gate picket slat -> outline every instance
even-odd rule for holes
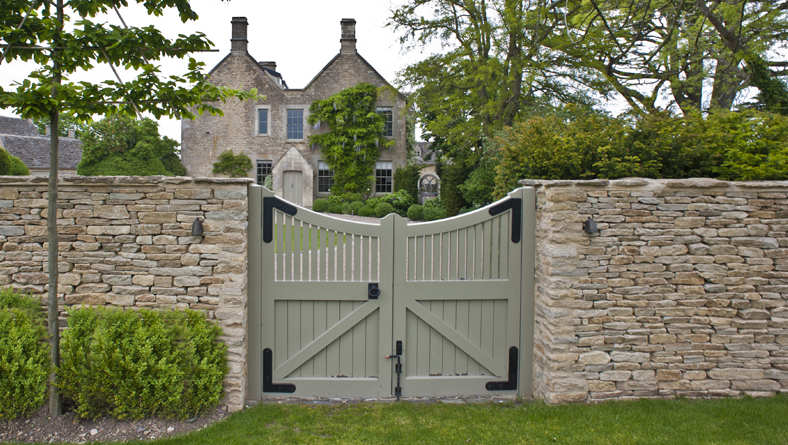
[[[432,277],[433,265],[433,236],[431,235],[423,236],[424,240],[424,274],[423,281],[430,281],[434,278]]]
[[[344,281],[345,271],[344,267],[345,263],[345,251],[344,234],[341,232],[336,232],[336,265],[337,281]]]
[[[424,270],[426,269],[424,261],[425,254],[424,253],[424,237],[420,236],[416,238],[415,261],[416,266],[414,270],[414,281],[424,281]]]
[[[441,237],[439,233],[432,235],[432,275],[431,279],[434,281],[439,281],[441,272],[441,256],[442,252],[441,247]]]
[[[293,252],[293,281],[302,281],[301,271],[303,270],[302,266],[303,256],[302,254],[303,226],[301,221],[294,218],[292,218],[293,224],[292,228],[293,234],[292,248]]]
[[[361,253],[361,237],[358,235],[353,235],[353,268],[351,277],[351,281],[362,281],[362,275],[361,271],[363,263]]]
[[[468,278],[467,268],[468,260],[467,243],[467,229],[463,228],[458,231],[458,249],[457,253],[458,273],[457,280],[463,279],[467,280]]]
[[[448,280],[457,280],[459,258],[458,257],[458,232],[457,230],[449,232],[449,271]]]
[[[444,337],[431,326],[430,333],[430,365],[429,367],[431,376],[444,375],[442,367],[443,363],[443,353]],[[443,318],[443,301],[432,301],[426,303],[426,308],[438,318]]]
[[[288,303],[287,316],[287,357],[288,359],[297,353],[301,348],[299,323],[300,321],[300,301],[289,301]],[[291,377],[296,377],[300,376],[300,371],[297,369],[288,375]]]
[[[340,345],[340,351],[339,372],[338,377],[351,377],[353,370],[353,331],[351,328],[350,330],[341,335],[339,339]],[[340,317],[345,318],[353,309],[354,302],[350,301],[340,301]]]
[[[284,280],[288,281],[292,280],[292,230],[291,226],[293,218],[285,215],[284,220],[284,241],[283,246],[284,254],[283,252],[284,262]]]
[[[327,360],[327,366],[326,377],[333,377],[340,374],[340,346],[339,341],[337,338],[325,348]],[[339,322],[340,318],[340,301],[331,301],[327,302],[326,313],[327,326],[332,326]]]
[[[466,229],[467,236],[466,247],[466,280],[473,280],[475,277],[475,273],[476,261],[475,257],[476,253],[476,226],[471,226]]]
[[[481,320],[481,342],[480,349],[490,356],[492,357],[493,353],[493,343],[494,321],[494,300],[485,300],[481,302],[482,307],[481,312],[482,319]],[[493,372],[495,371],[488,368],[488,371]],[[498,375],[498,377],[503,377],[503,375]]]
[[[444,376],[452,376],[456,375],[455,364],[457,348],[455,346],[450,340],[444,337],[443,340],[443,357],[442,372]],[[443,302],[443,320],[454,329],[457,330],[456,309],[457,302],[448,300]]]
[[[283,250],[283,234],[284,230],[283,217],[284,215],[277,211],[273,211],[274,244],[275,281],[284,281],[284,256],[282,252]],[[280,224],[280,219],[283,222]]]
[[[507,212],[501,219],[500,244],[499,254],[500,258],[499,277],[501,279],[508,279],[509,276],[508,267],[509,252],[511,236],[510,231],[510,217]]]
[[[456,328],[459,334],[469,339],[469,301],[456,301]],[[455,357],[455,373],[459,375],[468,374],[468,358],[464,351],[458,348],[457,347]]]
[[[471,343],[478,347],[482,346],[481,345],[481,301],[473,300],[469,302],[469,323],[468,338]],[[481,371],[479,364],[474,360],[469,357],[468,368],[468,375],[480,375]]]
[[[490,254],[490,263],[488,279],[497,279],[499,274],[499,260],[500,228],[501,217],[495,217],[490,222],[491,227]]]
[[[319,227],[311,224],[309,229],[310,235],[310,274],[309,279],[312,281],[318,281],[318,262],[319,254],[318,241],[318,237]]]
[[[301,328],[299,350],[303,349],[308,344],[314,339],[314,327],[315,323],[314,316],[314,301],[300,301],[300,319],[299,323]],[[300,366],[300,377],[310,377],[314,376],[314,363],[311,359]]]
[[[336,260],[335,256],[336,254],[336,233],[330,230],[326,230],[326,234],[327,238],[326,242],[327,256],[327,281],[335,281],[335,277],[336,271],[335,272]]]
[[[314,301],[314,318],[315,322],[314,327],[314,337],[316,338],[326,331],[327,327],[327,317],[326,308],[327,302],[323,301]],[[314,367],[314,375],[317,377],[327,377],[326,360],[327,356],[326,349],[322,349],[313,357]]]
[[[380,280],[380,267],[379,248],[380,238],[374,236],[371,240],[371,268],[372,272],[371,281],[376,282]]]
[[[406,277],[406,281],[415,281],[416,259],[416,241],[415,237],[407,237],[407,252],[406,259],[407,257]]]
[[[344,277],[344,281],[354,281],[353,274],[353,234],[344,233],[343,238],[345,246],[345,260]]]
[[[479,280],[484,279],[484,262],[485,254],[484,245],[486,228],[484,223],[481,223],[474,226],[475,232],[475,247],[474,258],[475,262],[474,269],[474,279]],[[489,247],[489,235],[487,238],[488,243],[487,244]]]
[[[451,264],[451,259],[449,255],[449,249],[450,239],[449,232],[443,232],[441,235],[441,270],[440,279],[445,280],[449,279],[449,268]]]
[[[483,261],[482,263],[483,271],[481,279],[489,279],[491,275],[492,254],[491,249],[493,229],[493,220],[489,220],[483,223]]]
[[[369,252],[370,236],[361,236],[361,255],[360,259],[361,273],[360,281],[371,282],[370,275],[371,262],[371,258]]]

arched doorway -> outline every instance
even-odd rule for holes
[[[434,198],[438,196],[439,194],[440,181],[439,181],[438,177],[432,174],[428,174],[421,177],[419,181],[419,201],[423,204],[426,200]]]

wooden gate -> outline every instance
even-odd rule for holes
[[[352,222],[329,217],[285,202],[259,186],[250,186],[249,397],[364,397],[482,395],[513,394],[531,395],[533,320],[533,228],[535,206],[533,189],[519,189],[492,206],[442,221],[409,225],[398,215],[388,215],[379,225]]]

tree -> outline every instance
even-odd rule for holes
[[[140,176],[161,175],[172,176],[185,174],[185,169],[180,165],[178,143],[167,137],[161,137],[158,131],[158,123],[148,118],[137,120],[125,115],[116,115],[98,121],[90,125],[82,135],[82,159],[77,168],[77,174],[87,176]],[[174,163],[170,158],[175,157]]]
[[[246,177],[249,170],[252,169],[252,163],[250,158],[246,155],[242,153],[236,155],[230,150],[228,150],[219,155],[218,162],[213,164],[213,173],[226,174],[232,178],[239,177]]]
[[[360,83],[354,87],[348,88],[323,100],[316,100],[310,107],[309,124],[328,127],[328,131],[310,136],[310,142],[319,145],[324,155],[326,163],[334,171],[332,193],[369,193],[374,180],[373,171],[380,150],[394,145],[395,141],[383,138],[384,119],[376,113],[375,102],[378,96],[378,88],[366,83]]]
[[[152,63],[166,57],[185,58],[190,52],[208,50],[211,44],[204,34],[181,35],[175,39],[167,39],[154,27],[121,27],[92,21],[100,14],[113,11],[120,17],[120,7],[128,3],[111,0],[69,0],[67,4],[62,0],[1,0],[0,5],[0,37],[3,51],[0,62],[33,61],[38,67],[13,90],[0,89],[0,108],[11,108],[23,118],[49,119],[51,125],[50,164],[47,223],[48,235],[48,321],[53,365],[59,363],[59,332],[57,294],[58,284],[57,181],[58,165],[59,115],[69,115],[80,121],[89,121],[93,115],[150,113],[157,118],[166,115],[182,118],[194,118],[189,107],[196,106],[198,112],[222,113],[214,104],[233,96],[242,99],[256,97],[256,91],[242,92],[212,85],[202,71],[203,65],[190,57],[187,72],[182,76],[161,77],[157,64]],[[98,64],[120,66],[137,71],[133,81],[124,82],[116,75],[117,79],[96,83],[71,81],[69,77],[81,70],[88,70]],[[174,8],[183,22],[199,18],[187,0],[135,0],[151,15],[161,16],[166,9]],[[60,415],[60,402],[54,372],[50,378],[50,416]]]

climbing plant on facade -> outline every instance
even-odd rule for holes
[[[378,88],[366,83],[361,83],[356,86],[344,90],[326,99],[312,102],[308,123],[319,130],[325,127],[329,130],[309,137],[310,143],[317,145],[322,151],[325,161],[333,172],[334,185],[331,193],[369,193],[374,180],[374,167],[380,151],[394,145],[394,141],[383,137],[384,119],[376,113],[375,105],[378,95]]]

